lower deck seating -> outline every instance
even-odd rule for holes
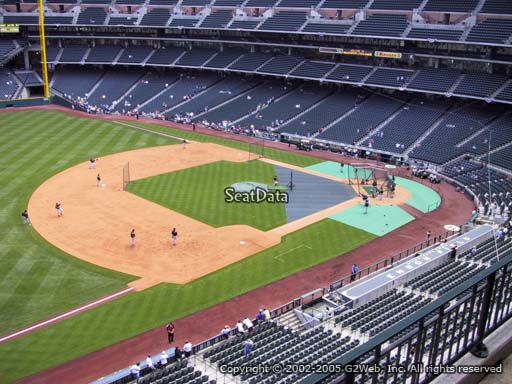
[[[12,99],[15,95],[18,89],[18,85],[15,79],[11,73],[4,70],[0,70],[0,99],[6,100],[8,99]]]

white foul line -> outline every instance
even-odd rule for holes
[[[127,293],[135,289],[131,287],[124,290],[111,295],[70,311],[42,322],[26,328],[14,333],[8,335],[4,337],[0,338],[0,343],[20,335],[31,331],[35,329],[39,328],[68,316],[72,315],[83,310],[91,307],[116,297],[123,294]]]
[[[303,247],[310,249],[312,249],[312,248],[306,245],[302,244],[286,251],[275,256],[274,255],[274,259],[278,260],[282,262],[284,262],[284,260],[280,259],[280,257],[293,251],[299,249]]]

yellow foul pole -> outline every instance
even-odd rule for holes
[[[47,99],[50,96],[49,91],[48,72],[47,68],[46,45],[45,35],[44,20],[44,3],[43,5],[44,0],[38,0],[39,6],[39,24],[40,38],[41,54],[42,70],[44,86],[44,95]]]

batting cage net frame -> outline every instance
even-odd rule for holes
[[[249,161],[253,160],[257,160],[265,157],[265,139],[259,138],[248,143]]]
[[[128,161],[123,168],[123,191],[126,190],[126,189],[130,182],[130,165]]]
[[[390,188],[392,183],[394,184],[387,169],[377,165],[366,163],[356,163],[352,164],[352,171],[349,167],[348,174],[348,178],[349,184],[353,184],[357,185],[357,190],[359,195],[369,195],[375,198],[378,194],[379,190],[385,192],[389,197]]]

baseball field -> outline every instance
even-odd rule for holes
[[[172,160],[182,161],[203,143],[220,146],[220,152],[242,154],[251,151],[247,143],[144,124],[138,126],[191,140],[190,146],[182,151],[180,140],[100,120],[79,118],[52,110],[0,113],[1,180],[0,240],[0,333],[4,334],[136,283],[141,275],[130,272],[129,265],[137,264],[155,273],[160,269],[165,276],[180,265],[175,261],[168,266],[151,266],[152,260],[142,252],[129,254],[127,228],[118,228],[121,237],[108,246],[100,240],[101,233],[116,230],[120,216],[131,217],[133,209],[100,204],[108,193],[127,196],[157,210],[159,219],[171,212],[170,220],[180,217],[217,228],[233,225],[243,225],[258,232],[281,228],[280,241],[272,246],[252,249],[241,257],[184,283],[153,281],[144,289],[46,327],[0,344],[0,382],[11,382],[160,326],[171,318],[177,319],[345,253],[375,238],[374,234],[325,216],[308,225],[287,226],[283,206],[267,204],[252,206],[222,206],[220,189],[237,181],[257,181],[269,183],[276,169],[272,163],[260,161],[217,162],[212,160],[174,169]],[[134,165],[134,181],[125,192],[121,192],[105,167],[105,188],[95,188],[95,176],[86,169],[89,157],[98,157],[98,171],[103,172],[102,166],[115,157],[148,150],[162,153],[170,159],[163,169],[147,176]],[[265,148],[265,159],[301,168],[319,164],[321,160],[300,154]],[[41,188],[52,180],[64,183],[44,200],[31,201],[34,207],[32,228],[23,223],[21,213]],[[90,202],[101,214],[103,226],[96,228],[94,218],[83,217]],[[194,242],[201,241],[190,233],[179,236],[183,250],[190,243],[188,258],[193,252]],[[58,222],[53,205],[62,196],[71,196],[63,201],[64,217]],[[89,172],[90,179],[77,179],[77,183],[61,178],[73,172]],[[63,252],[78,243],[82,253],[93,255],[97,260]],[[170,246],[168,232],[176,221],[165,222],[165,232],[155,234]],[[140,231],[141,249],[146,245],[143,225],[131,222]],[[119,265],[119,268],[103,268],[97,265]],[[136,211],[142,220],[146,211]]]

